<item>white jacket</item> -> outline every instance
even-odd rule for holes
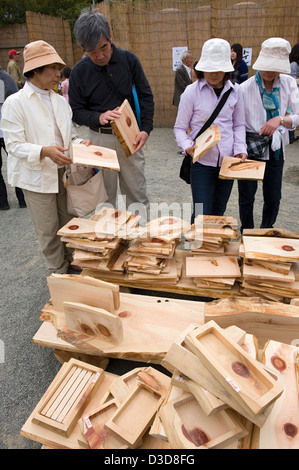
[[[259,133],[262,127],[267,122],[267,115],[262,103],[260,92],[254,75],[239,86],[243,94],[245,113],[246,131]],[[279,101],[280,107],[279,112],[282,117],[287,115],[292,118],[293,130],[299,125],[299,92],[296,84],[296,80],[288,75],[280,74],[280,84],[277,78],[273,86],[280,86],[279,97]],[[289,142],[289,135],[286,128],[282,138],[283,149]],[[266,159],[269,159],[269,152],[267,149]]]
[[[58,166],[49,158],[40,159],[40,154],[42,147],[55,145],[55,133],[53,121],[48,110],[40,97],[29,84],[25,83],[25,87],[7,98],[2,107],[2,118],[0,126],[3,132],[6,149],[8,153],[7,167],[8,181],[10,185],[35,192],[48,193],[58,193]],[[62,136],[64,148],[69,148],[72,141],[77,138],[72,123],[72,111],[65,98],[52,91],[51,98],[54,115]]]

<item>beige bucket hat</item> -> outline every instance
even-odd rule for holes
[[[291,47],[290,43],[286,40],[282,38],[278,37],[273,37],[264,41],[261,46],[261,50],[257,59],[252,67],[255,70],[276,72],[288,74],[290,73],[290,68],[289,55],[291,51]]]
[[[56,63],[60,64],[62,69],[66,65],[59,55],[57,53],[53,46],[42,40],[38,40],[30,43],[25,46],[23,54],[24,58],[24,63],[23,74],[30,71],[40,67]]]
[[[220,38],[214,38],[205,42],[203,46],[200,59],[195,67],[196,71],[209,72],[233,72],[234,70],[231,60],[231,47],[229,43],[225,40]]]

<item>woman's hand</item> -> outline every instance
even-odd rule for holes
[[[69,149],[58,146],[48,146],[46,147],[42,147],[40,155],[41,159],[46,157],[50,158],[53,162],[59,166],[67,165],[72,163],[72,161],[70,157],[66,156],[63,152],[67,151]]]
[[[262,135],[262,134],[267,135],[270,137],[272,136],[275,131],[279,126],[281,122],[280,116],[275,116],[266,122],[262,127],[259,134]]]
[[[89,139],[84,139],[86,140],[83,140],[79,143],[86,146],[88,146],[92,144],[92,141]]]
[[[240,158],[243,163],[247,158],[247,154],[243,153],[240,153],[233,156],[236,158]]]
[[[195,145],[192,145],[194,146],[188,147],[185,151],[185,153],[187,153],[192,157],[194,156],[194,152],[197,147],[199,146]]]

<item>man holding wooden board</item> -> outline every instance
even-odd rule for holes
[[[146,181],[144,173],[145,160],[142,148],[146,142],[153,127],[154,102],[151,89],[138,58],[132,52],[117,48],[112,42],[110,27],[105,17],[96,11],[88,9],[83,11],[75,23],[74,32],[77,41],[85,53],[85,57],[75,65],[70,76],[69,91],[69,98],[73,113],[73,119],[77,124],[89,127],[91,140],[93,144],[114,149],[117,153],[120,166],[120,172],[108,170],[104,171],[104,179],[107,193],[109,198],[107,202],[115,207],[117,190],[118,176],[121,194],[125,196],[127,209],[131,204],[141,203],[147,210],[149,203],[146,190]],[[134,104],[133,84],[137,91],[140,107],[142,128],[135,138],[135,151],[130,157],[126,156],[117,138],[114,134],[110,123],[121,116],[119,108],[126,98],[130,104],[132,109],[136,111]]]

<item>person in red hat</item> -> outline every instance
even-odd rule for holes
[[[10,59],[8,63],[7,69],[7,73],[12,76],[18,87],[20,90],[24,85],[24,78],[22,74],[18,64],[19,60],[19,56],[20,52],[18,52],[14,49],[11,49],[8,54]]]

